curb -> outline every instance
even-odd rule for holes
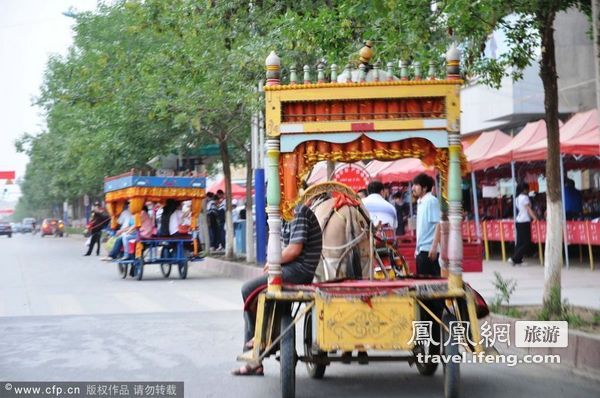
[[[263,275],[263,267],[253,263],[238,262],[230,261],[212,257],[206,257],[204,261],[203,268],[224,276],[245,281]]]
[[[519,348],[503,344],[498,346],[503,352],[521,355],[529,354],[534,355],[560,355],[560,365],[553,365],[570,368],[574,373],[600,380],[600,336],[576,330],[569,330],[568,345],[566,348]],[[499,324],[506,324],[510,325],[510,341],[514,342],[515,321],[521,320],[497,314],[491,314],[480,321],[480,325],[487,320],[490,325]]]

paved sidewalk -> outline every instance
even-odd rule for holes
[[[464,280],[471,284],[489,303],[496,293],[493,284],[494,278],[494,272],[499,272],[504,279],[514,279],[517,283],[515,291],[511,298],[511,304],[524,305],[542,304],[544,280],[544,268],[535,261],[530,262],[529,265],[514,267],[507,263],[492,260],[483,262],[483,273],[464,273]],[[563,268],[561,273],[562,289],[562,298],[568,300],[569,304],[596,309],[600,309],[600,268],[593,271],[588,266],[572,264],[569,269]]]

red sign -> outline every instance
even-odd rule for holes
[[[0,180],[14,180],[15,178],[15,171],[0,171]]]
[[[356,132],[364,132],[373,131],[374,129],[374,123],[351,123],[351,131]]]
[[[335,171],[332,180],[342,183],[349,186],[351,188],[356,192],[361,189],[366,189],[367,186],[370,180],[370,176],[365,169],[357,165],[352,164],[348,164],[339,168]]]
[[[14,214],[14,210],[12,209],[0,209],[0,214],[3,214],[10,215]]]

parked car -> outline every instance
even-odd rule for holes
[[[0,235],[7,235],[10,239],[12,236],[12,228],[9,222],[5,221],[0,221]]]
[[[21,228],[21,232],[24,233],[28,232],[33,233],[35,232],[36,228],[36,222],[35,218],[24,218],[22,222]]]
[[[10,223],[12,230],[13,233],[17,233],[21,232],[21,223],[15,222],[11,223]]]
[[[52,235],[62,237],[64,233],[64,224],[62,220],[56,219],[43,219],[40,230],[41,237],[48,235]]]

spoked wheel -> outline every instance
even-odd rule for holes
[[[178,263],[178,268],[179,274],[181,279],[185,279],[187,278],[188,266],[188,261],[186,260],[179,264]]]
[[[170,265],[172,264],[166,264],[162,263],[164,264],[160,264],[161,272],[164,277],[167,278],[170,276],[172,266]]]
[[[440,351],[439,345],[428,344],[427,346],[421,345],[416,346],[413,350],[415,357],[415,364],[420,375],[426,376],[430,376],[434,375],[438,367],[438,363],[433,361],[430,359],[426,362],[422,362],[418,361],[417,354],[422,354],[423,359],[430,358],[435,355],[439,355]]]
[[[313,335],[312,312],[308,312],[305,316],[304,323],[304,355],[306,359],[306,363],[307,371],[310,377],[316,379],[322,379],[324,375],[327,365],[323,363],[327,358],[327,353],[313,347],[314,340]]]
[[[128,271],[128,267],[127,264],[123,264],[117,263],[119,275],[120,275],[122,279],[125,279],[127,276]]]
[[[412,350],[415,357],[415,364],[420,375],[426,376],[430,376],[434,375],[438,367],[438,361],[430,360],[431,356],[436,356],[440,354],[440,348],[443,343],[443,339],[440,343],[441,334],[440,336],[440,326],[438,322],[431,317],[429,315],[424,309],[421,309],[421,320],[432,321],[432,339],[436,344],[431,343],[427,345],[418,345]],[[422,354],[422,359],[429,358],[428,362],[419,362],[417,354]]]
[[[445,398],[458,398],[460,395],[460,364],[451,360],[444,364],[444,394]],[[442,337],[444,354],[445,354],[447,358],[451,358],[459,354],[458,344],[452,344],[454,340],[453,336],[447,332],[443,327],[442,330]],[[449,327],[451,321],[455,321],[456,320],[455,316],[445,310],[442,319],[445,325]],[[451,329],[449,333],[453,333]]]
[[[174,266],[178,267],[179,274],[181,279],[185,279],[187,276],[187,261],[186,266],[184,271],[184,276],[182,276],[182,268],[181,264],[176,262],[169,263],[161,264],[161,271],[165,278],[169,276],[172,268]],[[164,259],[173,259],[176,255],[176,250],[171,247],[163,247],[161,257]]]
[[[293,327],[284,334],[280,342],[280,377],[282,398],[295,398],[295,370],[297,358],[295,347],[295,328]],[[280,330],[283,332],[288,326],[292,324],[292,317],[289,309],[286,311],[282,311],[280,326]]]

